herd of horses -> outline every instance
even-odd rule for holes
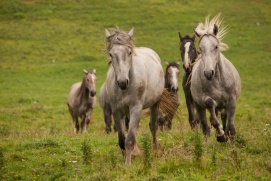
[[[126,157],[126,164],[131,164],[131,157],[140,154],[137,144],[137,130],[142,114],[142,110],[149,108],[150,121],[149,126],[152,135],[154,150],[158,149],[156,134],[159,126],[163,128],[171,129],[173,116],[176,115],[179,104],[178,87],[179,67],[180,61],[170,63],[166,62],[167,67],[164,73],[158,54],[150,48],[134,46],[133,41],[134,27],[127,33],[118,29],[110,32],[105,28],[106,44],[106,50],[109,60],[109,66],[106,79],[99,92],[99,104],[103,110],[107,133],[111,132],[112,116],[114,121],[114,130],[117,132],[119,145],[121,149]],[[188,119],[192,130],[200,125],[207,142],[210,135],[210,128],[207,123],[206,110],[210,111],[210,120],[211,124],[216,130],[217,141],[222,142],[228,142],[228,138],[233,145],[235,132],[234,119],[236,103],[241,91],[241,81],[239,75],[233,64],[220,52],[227,49],[227,45],[222,42],[224,36],[227,32],[227,27],[222,27],[222,21],[219,13],[213,19],[209,20],[209,16],[194,29],[194,35],[191,37],[187,35],[183,36],[179,32],[180,44],[180,51],[183,63],[184,75],[183,73],[182,85],[185,96],[188,113]],[[68,107],[74,123],[74,132],[77,133],[80,129],[85,132],[90,121],[90,116],[96,103],[96,70],[88,71],[84,71],[84,76],[82,82],[75,83],[72,87],[68,99]],[[196,36],[199,38],[198,43],[199,51],[196,50],[195,41]],[[218,121],[218,115],[221,115],[222,123],[222,127]],[[82,121],[79,127],[78,117],[81,117]]]

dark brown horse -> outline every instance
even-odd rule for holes
[[[183,75],[182,86],[184,91],[188,112],[189,122],[192,129],[197,125],[199,121],[196,117],[195,112],[195,107],[191,92],[191,74],[193,66],[198,56],[198,52],[197,51],[194,43],[195,41],[195,35],[191,37],[187,35],[183,37],[182,36],[180,32],[179,31],[180,45],[180,49],[181,55],[183,62],[184,73]]]

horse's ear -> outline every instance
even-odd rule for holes
[[[200,36],[196,30],[194,28],[194,33],[197,37],[201,37]]]
[[[169,64],[165,59],[165,63],[168,67]]]
[[[180,64],[180,60],[179,59],[176,63],[178,66]]]
[[[128,35],[131,37],[133,36],[134,32],[134,27],[129,31]]]
[[[86,74],[88,74],[88,71],[84,69],[83,72]]]
[[[178,32],[179,34],[180,42],[182,40],[182,36],[180,32]]]
[[[109,31],[106,29],[105,30],[105,34],[107,38],[111,36]]]
[[[96,69],[93,69],[93,73],[96,74]]]
[[[193,43],[195,40],[195,33],[192,38]]]
[[[214,27],[213,31],[214,35],[217,35],[218,31],[218,27],[215,23],[214,25]]]

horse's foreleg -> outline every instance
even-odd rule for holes
[[[81,133],[83,133],[86,120],[86,115],[82,115],[81,119],[82,119],[80,127],[81,129]]]
[[[116,129],[118,132],[118,137],[119,145],[121,149],[123,152],[124,154],[125,148],[125,128],[123,120],[120,118],[122,118],[120,114],[118,112],[114,112],[113,115],[115,123]]]
[[[212,125],[216,130],[217,134],[217,141],[221,142],[225,142],[227,141],[227,137],[226,137],[224,132],[221,128],[219,123],[217,119],[216,112],[215,107],[216,109],[217,104],[216,101],[215,101],[209,97],[208,96],[205,100],[205,105],[208,110],[209,110],[210,114],[210,121]]]
[[[73,116],[74,129],[74,133],[77,134],[79,130],[79,127],[78,116]]]
[[[236,106],[236,101],[233,97],[232,99],[230,99],[228,103],[227,116],[228,123],[227,127],[226,132],[230,139],[231,143],[235,142],[234,141],[234,137],[236,133],[234,125],[235,110]]]
[[[191,94],[190,85],[186,85],[190,87],[183,88],[185,89],[184,90],[186,102],[186,104],[188,112],[188,117],[191,128],[192,129],[196,128],[197,125],[199,121],[197,119],[195,115],[195,111],[194,111],[195,109],[194,102]]]
[[[208,139],[210,135],[210,128],[207,123],[206,114],[206,109],[197,104],[195,104],[197,112],[198,119],[200,120],[201,125],[203,133],[205,136],[205,141],[208,142]]]
[[[90,124],[90,117],[92,113],[93,109],[91,109],[87,112],[86,113],[85,117],[84,122],[82,121],[81,126],[83,133],[87,133],[89,122]],[[83,120],[83,118],[81,119]]]
[[[158,102],[154,104],[150,109],[150,119],[149,126],[152,134],[154,147],[155,150],[158,150],[158,147],[156,134],[158,127],[158,121],[159,109]]]
[[[110,133],[112,131],[111,127],[112,119],[111,117],[112,111],[107,109],[104,109],[104,119],[106,126],[105,131],[106,129],[106,133]]]
[[[131,106],[130,109],[130,117],[129,128],[127,137],[125,141],[126,159],[126,164],[131,164],[131,155],[136,156],[140,154],[140,151],[137,146],[137,140],[136,138],[137,130],[141,116],[142,109],[142,105],[137,105],[135,106]]]
[[[226,134],[227,133],[226,128],[227,130],[226,126],[227,120],[227,110],[225,109],[223,109],[221,113],[221,117],[223,126],[223,130]]]

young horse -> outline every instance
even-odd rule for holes
[[[105,131],[107,132],[105,133],[109,133],[113,130],[111,128],[112,120],[112,106],[111,108],[109,97],[106,90],[105,83],[104,83],[101,88],[99,94],[99,103],[101,107],[103,110],[104,117],[104,121],[106,125]],[[128,130],[129,126],[129,119],[126,115],[125,120],[126,129]],[[115,124],[114,126],[114,130],[117,131],[116,128]]]
[[[164,83],[163,70],[159,56],[151,49],[143,47],[138,48],[134,47],[132,39],[134,29],[132,28],[129,33],[118,30],[113,31],[112,34],[106,29],[105,30],[107,41],[107,51],[110,57],[110,66],[107,73],[106,84],[106,89],[109,97],[113,112],[113,115],[118,132],[119,144],[120,148],[126,153],[126,164],[131,164],[131,155],[137,156],[140,152],[137,146],[137,141],[136,136],[139,123],[141,117],[142,109],[150,108],[150,119],[149,126],[153,137],[154,149],[157,149],[157,141],[156,134],[158,125],[157,124],[157,120],[159,111],[159,107],[164,93]],[[129,130],[128,131],[127,137],[125,137],[125,126],[124,119],[126,115],[130,116]]]
[[[79,118],[80,116],[82,120],[81,125],[81,131],[87,132],[87,128],[90,121],[90,117],[93,110],[95,106],[96,100],[96,93],[95,89],[96,85],[96,71],[95,69],[91,71],[88,71],[84,70],[84,76],[82,82],[79,82],[72,85],[68,98],[68,103],[67,103],[70,114],[73,120],[74,126],[74,132],[78,134],[79,128],[78,116]]]
[[[193,66],[198,56],[198,53],[194,44],[195,40],[195,34],[192,38],[187,35],[183,37],[179,31],[180,45],[180,49],[181,55],[183,62],[183,67],[184,71],[183,76],[182,85],[185,96],[188,113],[189,118],[189,122],[192,129],[194,129],[198,123],[199,122],[196,117],[194,112],[195,108],[193,99],[191,93],[191,81],[190,83],[191,78],[191,74]]]
[[[210,113],[210,121],[212,125],[216,130],[217,136],[217,141],[222,142],[227,142],[228,136],[233,144],[233,142],[235,133],[234,120],[236,101],[240,94],[241,90],[241,82],[240,77],[236,69],[233,65],[220,51],[227,49],[227,44],[222,43],[223,36],[227,33],[227,28],[221,27],[220,26],[222,22],[220,19],[220,14],[217,14],[210,22],[208,16],[205,20],[205,24],[201,23],[195,28],[195,33],[199,38],[199,47],[201,51],[202,59],[195,64],[193,68],[191,82],[191,90],[193,98],[196,103],[197,112],[202,126],[203,132],[207,138],[210,134],[210,129],[206,121],[206,109],[208,109]],[[217,119],[216,111],[220,110],[223,109],[224,115],[221,115],[223,124],[223,131],[220,127],[220,125]]]
[[[175,62],[170,62],[169,64],[166,60],[165,63],[167,65],[165,75],[164,74],[165,82],[165,86],[164,86],[171,94],[171,95],[174,99],[175,109],[174,107],[173,114],[165,114],[167,115],[163,118],[161,113],[159,116],[159,125],[161,128],[162,131],[165,125],[169,129],[173,128],[172,127],[172,120],[175,113],[180,103],[178,93],[178,86],[179,68],[179,61]]]

